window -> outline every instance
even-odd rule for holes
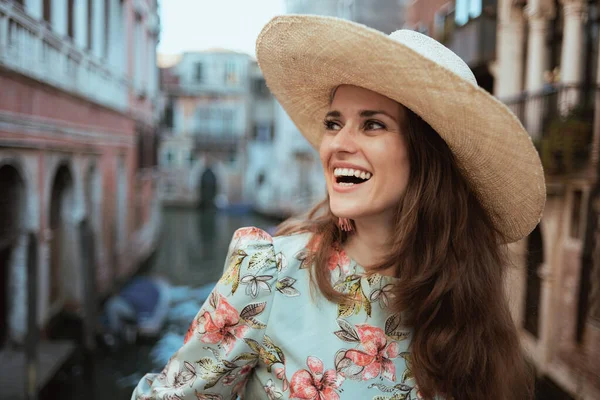
[[[74,37],[74,1],[76,0],[68,0],[67,9],[67,34],[72,40]]]
[[[140,93],[143,93],[143,87],[142,83],[143,75],[143,68],[144,64],[143,59],[143,28],[142,19],[141,15],[136,13],[134,25],[134,52],[134,72],[135,70],[134,79],[134,88],[140,91]]]
[[[105,58],[107,58],[109,53],[110,37],[110,30],[111,32],[110,23],[110,4],[111,0],[104,0],[104,25],[105,23],[104,30],[104,44],[103,53]]]
[[[264,183],[266,178],[264,172],[262,172],[258,175],[257,180],[257,188],[261,187]]]
[[[230,84],[236,84],[237,82],[237,74],[236,67],[235,63],[231,62],[226,62],[225,67],[225,74],[224,79],[225,83]]]
[[[271,128],[271,124],[267,123],[260,123],[256,125],[256,137],[257,141],[266,142],[270,141],[272,137]]]
[[[43,20],[47,22],[49,24],[51,24],[51,20],[52,14],[51,16],[52,10],[52,1],[50,0],[44,0],[43,3]]]
[[[223,130],[223,125],[222,110],[218,108],[212,108],[214,109],[209,109],[210,113],[209,124],[209,133],[214,135],[217,134],[221,134]]]
[[[465,24],[468,22],[469,16],[469,4],[470,0],[457,0],[456,3],[455,16],[455,20],[456,24],[460,26]]]
[[[193,152],[189,152],[187,156],[187,161],[190,166],[193,166],[195,160],[195,156]]]
[[[253,91],[256,96],[261,97],[266,97],[268,96],[270,92],[267,86],[264,78],[258,78],[253,81]]]
[[[87,47],[89,51],[90,49],[91,51],[93,42],[92,39],[92,35],[93,31],[92,27],[93,21],[93,5],[92,0],[87,0]]]
[[[482,11],[482,0],[457,0],[455,8],[455,20],[456,24],[460,26],[465,24],[471,19],[477,18],[481,15]]]
[[[174,126],[174,99],[170,97],[165,108],[164,116],[163,121],[164,126],[168,128],[173,128]]]
[[[167,166],[172,165],[174,159],[174,155],[169,149],[166,153],[166,164]]]
[[[195,64],[195,81],[199,83],[202,83],[204,79],[203,70],[203,64],[200,62],[199,62]]]
[[[474,19],[478,17],[482,14],[482,0],[470,0],[469,7],[469,17],[470,19]]]
[[[571,214],[570,237],[577,239],[581,239],[582,237],[581,215],[582,207],[582,200],[583,194],[582,190],[575,190],[573,193],[573,197]]]
[[[195,127],[195,131],[199,133],[208,133],[208,128],[210,116],[210,111],[208,107],[198,107],[195,114],[195,121],[196,119]]]
[[[223,122],[223,133],[226,135],[232,135],[234,130],[233,127],[233,110],[223,110],[222,114]]]

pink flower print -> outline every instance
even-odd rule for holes
[[[388,345],[386,336],[384,331],[380,328],[364,324],[356,326],[361,343],[365,351],[355,350],[348,350],[345,356],[358,366],[363,367],[362,376],[363,380],[367,380],[375,378],[381,375],[394,383],[396,379],[395,367],[391,359],[397,358],[399,354],[399,347],[397,343],[393,342]]]
[[[195,317],[190,326],[191,327],[189,327],[184,339],[184,344],[185,344],[189,341],[196,331],[196,329],[198,325],[199,322],[197,317]]]
[[[330,257],[328,261],[328,266],[329,270],[333,270],[338,267],[345,274],[349,274],[350,260],[345,251],[337,246],[332,249]]]
[[[202,343],[221,344],[225,350],[227,355],[232,349],[237,338],[242,339],[248,330],[249,326],[239,325],[240,319],[237,310],[228,303],[225,297],[219,294],[218,303],[213,317],[209,312],[204,312],[204,332],[201,337]]]
[[[241,369],[239,373],[241,377],[242,376],[246,375],[252,370],[252,366],[249,364],[245,364]]]
[[[272,243],[272,237],[266,232],[261,229],[254,227],[248,227],[244,228],[239,228],[234,234],[233,239],[236,240],[242,238],[246,240],[266,240]]]
[[[344,380],[343,376],[339,374],[333,369],[328,370],[324,372],[323,363],[319,358],[310,355],[307,360],[308,371],[304,370],[297,371],[292,377],[290,387],[290,398],[313,400],[339,400],[339,396],[336,390],[340,387]]]

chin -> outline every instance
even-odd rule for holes
[[[354,206],[337,205],[330,202],[330,208],[333,214],[337,217],[352,219],[359,218],[364,212],[364,210],[361,210]]]

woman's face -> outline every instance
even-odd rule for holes
[[[406,188],[410,171],[409,158],[404,130],[406,114],[405,109],[395,101],[369,90],[354,86],[342,85],[336,91],[328,113],[324,119],[325,131],[320,148],[320,156],[325,174],[331,210],[335,216],[357,220],[361,218],[377,216],[390,217],[401,199]]]

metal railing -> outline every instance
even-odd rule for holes
[[[550,85],[536,93],[523,93],[511,99],[504,99],[504,103],[515,113],[531,136],[538,149],[547,172],[552,173],[559,173],[570,172],[585,165],[589,159],[593,134],[593,125],[595,108],[600,107],[600,92],[597,86],[585,85]]]

